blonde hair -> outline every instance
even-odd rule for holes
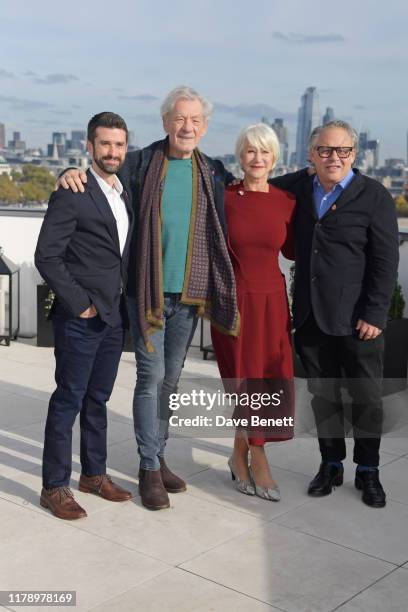
[[[275,132],[271,127],[264,123],[258,123],[244,128],[240,133],[237,140],[235,150],[235,154],[238,162],[240,162],[242,152],[247,143],[252,146],[258,149],[265,149],[271,152],[274,158],[274,168],[280,156],[280,147],[278,138]]]

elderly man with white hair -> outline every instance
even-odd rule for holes
[[[137,376],[133,407],[135,433],[140,457],[139,490],[144,506],[153,511],[170,507],[168,494],[186,491],[186,483],[170,470],[163,459],[168,434],[169,395],[175,391],[196,326],[198,314],[207,316],[217,328],[227,335],[237,336],[239,331],[239,315],[237,306],[234,275],[225,240],[226,229],[224,215],[224,186],[227,177],[223,165],[202,154],[197,147],[207,128],[212,106],[204,97],[190,87],[178,87],[169,93],[162,104],[161,113],[166,138],[141,150],[129,152],[118,176],[132,200],[136,220],[126,290],[129,319],[136,354]],[[63,187],[83,191],[86,174],[69,168],[59,180]]]

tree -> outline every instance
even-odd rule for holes
[[[395,203],[397,208],[407,205],[408,203],[403,195],[398,195],[395,199]]]
[[[20,191],[18,187],[10,178],[7,174],[2,174],[0,177],[0,202],[11,203],[16,203],[20,201]]]
[[[21,184],[30,183],[41,189],[41,200],[45,200],[49,198],[49,194],[53,191],[55,183],[55,178],[48,169],[29,164],[23,167],[22,176],[20,180]]]
[[[400,283],[397,283],[392,296],[388,317],[389,320],[402,319],[404,311],[405,306],[405,302]]]
[[[32,182],[21,183],[20,187],[21,197],[22,195],[21,201],[26,202],[42,202],[49,198],[49,193],[45,190],[39,185]]]
[[[395,198],[395,202],[397,211],[397,215],[401,217],[405,217],[408,216],[408,203],[404,196],[400,195]]]

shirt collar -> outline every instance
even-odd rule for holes
[[[114,182],[112,187],[101,177],[99,176],[91,166],[89,169],[91,173],[97,181],[99,185],[105,194],[105,195],[109,195],[113,189],[118,192],[119,195],[122,195],[123,190],[123,186],[118,177],[114,174]]]
[[[332,192],[339,187],[343,191],[349,184],[353,179],[355,175],[352,169],[350,169],[349,173],[338,183],[332,188],[331,192]],[[322,189],[324,189],[323,188],[320,182],[317,174],[315,174],[313,182],[316,189],[318,187]]]

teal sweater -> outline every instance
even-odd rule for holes
[[[192,204],[192,163],[191,159],[169,159],[162,200],[161,214],[162,224],[162,247],[163,269],[163,292],[181,293],[183,288],[189,233],[189,228]]]

